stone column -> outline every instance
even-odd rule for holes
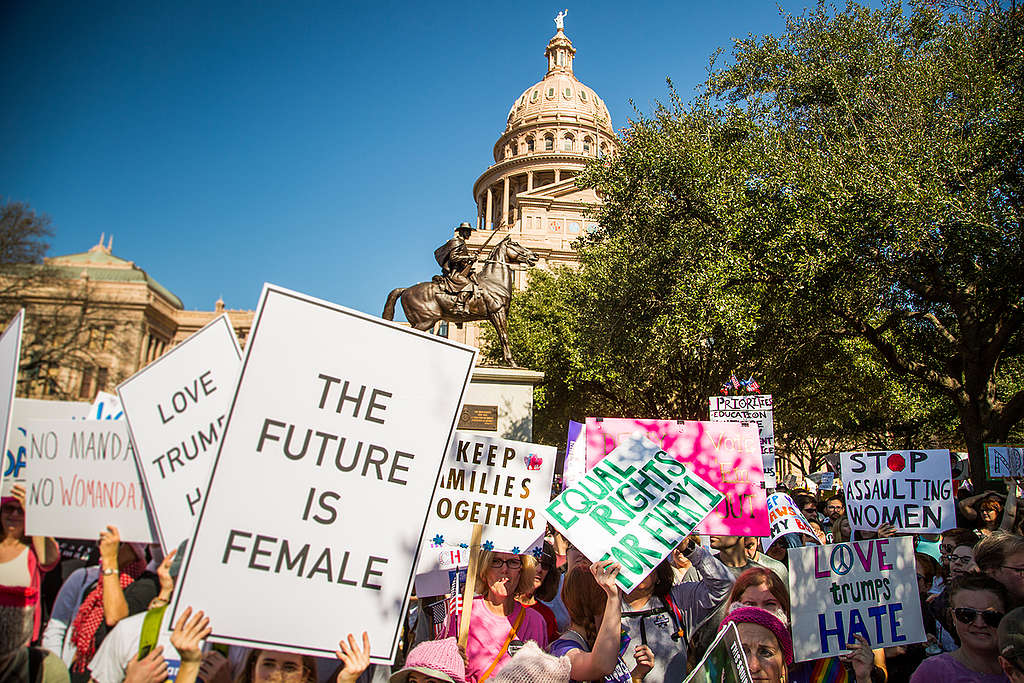
[[[485,224],[486,229],[493,229],[493,191],[491,187],[487,187],[486,217]]]
[[[532,171],[528,171],[527,178],[527,191],[532,191],[533,187],[534,171],[530,170]]]
[[[509,219],[509,178],[507,175],[504,179],[503,186],[502,225],[507,227]]]
[[[560,169],[555,169],[554,174],[554,182],[556,183],[560,182]]]

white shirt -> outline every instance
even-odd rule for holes
[[[122,619],[104,639],[89,665],[93,679],[99,683],[122,683],[125,678],[127,665],[138,656],[142,630],[147,611]],[[163,655],[168,664],[168,681],[174,681],[180,668],[180,656],[170,641],[170,632],[164,631],[161,624],[157,646],[164,646]],[[170,611],[168,608],[164,613],[164,619]]]

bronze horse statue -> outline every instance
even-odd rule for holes
[[[443,285],[435,281],[421,282],[406,288],[396,288],[389,293],[382,316],[385,320],[393,320],[396,302],[401,298],[402,308],[410,325],[418,330],[426,331],[442,320],[461,324],[468,321],[488,320],[492,323],[500,341],[504,362],[515,367],[507,335],[507,321],[513,288],[513,264],[535,265],[539,257],[507,236],[492,249],[475,275],[477,287],[466,305],[466,314],[453,313],[455,295],[447,293]]]

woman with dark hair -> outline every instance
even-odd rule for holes
[[[672,567],[667,559],[659,564],[655,571],[625,596],[627,611],[623,614],[622,625],[626,633],[633,641],[646,643],[654,653],[654,666],[645,679],[649,683],[682,680],[687,672],[688,641],[698,626],[712,615],[725,600],[733,584],[734,577],[731,571],[705,548],[689,539],[686,543],[680,546],[683,556],[690,561],[698,579],[674,585]],[[628,652],[623,658],[628,666],[634,663]]]
[[[548,628],[548,642],[554,641],[558,635],[558,627],[555,613],[548,603],[556,598],[559,587],[561,575],[556,569],[556,563],[553,546],[545,542],[543,551],[537,561],[532,586],[518,596],[518,601],[524,606],[536,611],[543,617]]]
[[[287,653],[270,650],[254,649],[247,656],[242,670],[236,678],[234,683],[258,683],[274,679],[290,683],[317,683],[316,659],[310,656]]]
[[[535,563],[533,556],[498,552],[485,551],[480,554],[479,567],[476,578],[477,593],[472,606],[468,639],[466,643],[467,679],[473,683],[485,680],[498,671],[525,641],[533,640],[543,647],[548,645],[547,625],[539,612],[522,606],[515,597],[533,590]],[[459,632],[458,615],[453,612],[447,624],[446,637],[457,637]]]
[[[1001,526],[1005,496],[994,491],[987,490],[956,502],[957,510],[964,519],[971,523],[975,530],[981,535],[987,535]]]
[[[1006,611],[1008,596],[1002,584],[987,575],[979,574],[968,574],[954,579],[949,588],[949,609],[961,644],[958,649],[929,658],[923,661],[910,679],[911,683],[931,683],[937,681],[968,681],[982,683],[1004,683],[1008,680],[1002,671],[998,658],[997,628]]]
[[[629,639],[624,645],[620,636],[621,602],[616,579],[621,568],[619,564],[609,560],[593,563],[589,568],[578,564],[570,569],[563,584],[562,597],[570,616],[570,628],[548,648],[551,655],[568,657],[571,663],[570,677],[572,681],[602,681],[606,683],[626,683],[642,680],[654,663],[653,652],[645,645],[637,644],[633,654],[637,664],[631,670],[621,657],[623,648],[628,649]]]

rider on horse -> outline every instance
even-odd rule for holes
[[[466,242],[475,229],[467,222],[462,222],[456,229],[457,235],[434,251],[435,258],[442,271],[443,275],[433,277],[434,281],[442,285],[447,293],[456,296],[452,313],[459,315],[468,315],[466,305],[473,295],[477,284],[472,265],[476,259],[470,252]]]

